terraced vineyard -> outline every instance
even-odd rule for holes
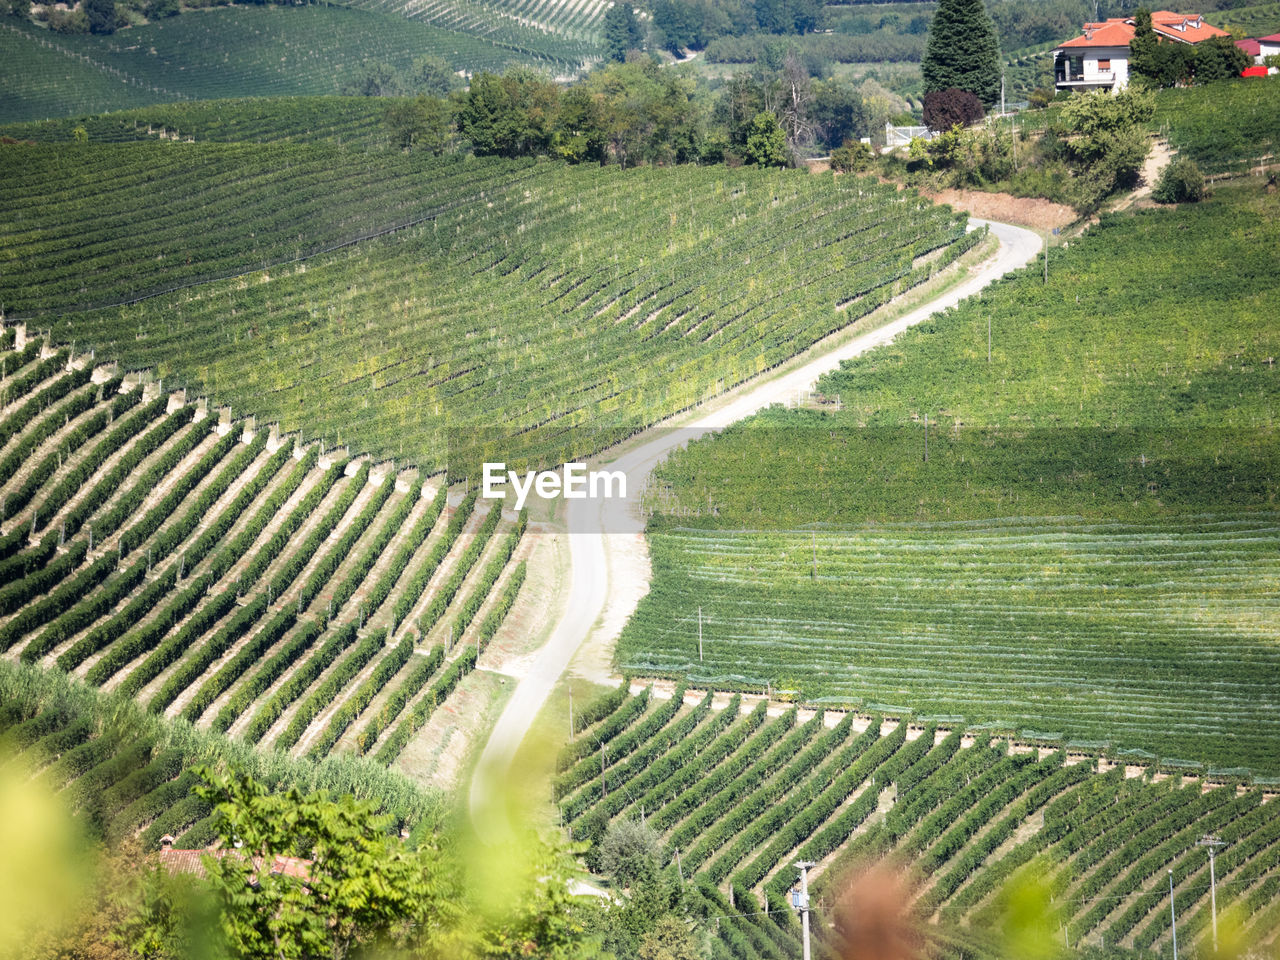
[[[802,858],[819,864],[810,874],[821,955],[838,956],[845,919],[836,908],[847,882],[869,862],[890,856],[908,881],[911,913],[925,932],[926,956],[1009,956],[993,935],[1001,887],[1038,866],[1050,883],[1067,940],[1073,945],[1167,950],[1170,937],[1166,877],[1173,870],[1181,949],[1206,949],[1208,937],[1208,856],[1195,841],[1210,832],[1226,842],[1216,864],[1218,910],[1234,909],[1250,942],[1261,942],[1280,926],[1274,903],[1280,868],[1280,807],[1262,789],[1231,780],[1208,783],[1124,765],[1095,755],[1029,748],[977,731],[949,730],[851,714],[798,711],[679,687],[670,699],[623,688],[584,711],[576,738],[561,755],[553,793],[576,838],[598,843],[611,820],[641,818],[661,835],[668,868],[685,882],[695,912],[714,933],[711,955],[717,958],[799,957],[801,933],[785,896],[797,878],[791,863]]]
[[[660,675],[748,690],[789,689],[805,700],[974,724],[1066,742],[1102,741],[1201,769],[1280,773],[1276,693],[1280,686],[1276,601],[1280,580],[1275,408],[1280,342],[1267,305],[1280,214],[1276,199],[1254,183],[1220,187],[1208,204],[1112,217],[1049,258],[1049,282],[1033,267],[820,381],[823,410],[772,410],[672,457],[655,475],[650,530],[656,580],[619,642],[618,664],[632,675]]]
[[[0,63],[0,84],[7,93],[0,110],[0,122],[38,120],[189,99],[339,94],[347,83],[362,79],[370,63],[381,62],[402,73],[421,55],[437,55],[457,71],[503,71],[512,66],[527,66],[557,74],[575,74],[583,62],[581,46],[514,24],[502,34],[484,37],[397,16],[338,6],[313,5],[291,6],[266,5],[226,7],[196,11],[108,35],[53,35],[15,20],[0,31],[0,40],[7,55]]]
[[[305,792],[319,789],[371,799],[400,826],[425,836],[438,829],[445,812],[439,796],[365,759],[343,757],[312,763],[253,749],[216,734],[161,720],[135,704],[70,681],[64,674],[2,662],[0,666],[0,745],[9,771],[21,764],[35,771],[38,785],[61,795],[89,836],[114,845],[135,835],[146,852],[158,849],[163,835],[174,835],[178,849],[201,849],[217,838],[217,820],[209,805],[190,791],[198,781],[194,767],[223,763],[281,791],[294,786]]]
[[[1236,80],[1215,87],[1205,86],[1159,92],[1157,99],[1157,112],[1153,122],[1166,131],[1170,143],[1181,155],[1191,158],[1207,173],[1244,172],[1274,156],[1280,137],[1280,76]],[[1274,15],[1280,20],[1280,5]]]
[[[367,755],[384,766],[392,764],[411,738],[479,658],[511,609],[524,578],[525,519],[478,508],[476,495],[449,497],[446,487],[393,466],[304,445],[159,390],[16,336],[13,328],[4,331],[3,445],[0,449],[0,651],[133,698],[151,714],[185,718],[197,727],[317,760],[339,751]]]
[[[548,45],[567,59],[578,58],[585,63],[599,58],[600,29],[603,16],[610,4],[604,0],[348,0],[349,5],[363,9],[398,14],[444,28],[514,44]],[[539,40],[530,41],[529,34],[542,35]]]
[[[55,337],[154,371],[165,379],[314,436],[462,477],[456,443],[463,438],[512,463],[527,454],[549,464],[580,457],[774,366],[928,277],[979,240],[952,211],[868,180],[753,169],[572,167],[551,163],[341,157],[329,146],[196,144],[110,145],[65,158],[72,187],[61,199],[45,195],[14,158],[5,182],[14,231],[5,242],[5,256],[45,265],[23,276],[26,302],[55,304],[149,287],[240,263],[252,269],[388,217],[430,218],[411,228],[331,253],[115,308],[38,317]],[[145,231],[169,238],[139,254],[137,193],[95,188],[100,164],[152,164],[156,178],[138,189],[173,200],[173,215]],[[91,287],[82,270],[85,236],[99,242],[101,278]],[[247,234],[240,226],[245,208],[260,210],[261,227]],[[188,202],[194,163],[209,191]],[[18,156],[56,148],[13,147]]]
[[[66,143],[74,142],[75,129],[82,127],[92,144],[169,140],[240,143],[323,143],[374,148],[389,146],[389,135],[383,120],[386,104],[381,98],[320,96],[182,101],[94,115],[14,123],[0,127],[0,135],[20,140]]]
[[[485,194],[513,184],[529,171],[530,162],[428,157],[395,153],[348,152],[335,145],[224,143],[180,144],[149,142],[84,147],[76,152],[56,191],[49,191],[41,170],[68,158],[63,145],[18,146],[0,153],[0,179],[6,186],[0,214],[4,219],[0,291],[12,317],[41,316],[81,305],[125,301],[216,277],[267,269],[406,224],[431,219],[448,210],[475,207]],[[135,234],[140,209],[154,211],[143,237]]]
[[[0,28],[0,79],[6,93],[0,111],[0,122],[41,119],[122,109],[173,98],[172,96],[113,74],[99,63],[92,63],[47,39],[37,40],[28,32],[6,22]]]

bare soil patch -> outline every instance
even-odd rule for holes
[[[450,791],[459,785],[492,726],[493,722],[516,684],[509,678],[480,668],[467,674],[449,698],[437,708],[428,721],[405,748],[395,766],[415,781]]]
[[[1076,221],[1077,215],[1071,206],[1056,203],[1040,198],[1023,198],[1004,193],[970,190],[948,189],[936,192],[921,191],[922,195],[937,203],[946,204],[980,218],[1011,223],[1041,231],[1065,227]]]

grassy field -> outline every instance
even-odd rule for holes
[[[578,62],[542,48],[541,34],[533,33],[537,47],[445,29],[398,16],[335,6],[310,5],[293,7],[271,5],[228,7],[198,11],[117,32],[111,36],[55,35],[31,26],[0,30],[6,55],[0,62],[0,85],[8,94],[0,104],[0,122],[36,120],[181,100],[241,97],[333,95],[364,75],[370,63],[379,62],[405,72],[417,57],[434,54],[459,71],[502,71],[512,65],[526,65],[556,74],[576,72]]]
[[[4,241],[15,259],[38,249],[47,268],[23,278],[23,288],[40,292],[46,280],[64,303],[93,295],[88,284],[161,285],[175,275],[237,260],[254,273],[107,310],[38,314],[33,323],[134,367],[150,366],[165,380],[335,443],[437,469],[447,460],[454,477],[465,471],[464,442],[480,458],[516,461],[523,453],[552,464],[590,452],[777,364],[936,271],[977,237],[964,238],[964,218],[883,184],[790,171],[685,167],[630,170],[455,160],[423,167],[411,158],[336,158],[334,148],[267,146],[252,165],[242,158],[226,186],[211,173],[206,196],[192,204],[190,163],[244,155],[242,147],[136,144],[63,155],[72,189],[57,206],[14,160],[11,218],[21,229]],[[439,206],[438,216],[408,230],[299,263],[259,269],[275,253],[291,257],[318,237],[335,235],[333,216],[350,196],[353,232],[386,213],[397,191],[406,218]],[[137,258],[138,224],[148,219],[94,171],[166,147],[178,158],[136,189],[172,199],[151,211],[170,241]],[[86,230],[113,269],[90,281],[77,275]],[[330,167],[369,172],[369,187],[334,194],[325,181]],[[263,210],[256,231],[241,226],[245,208]],[[283,203],[276,190],[291,180],[297,184]],[[422,181],[439,184],[440,198],[423,192]],[[294,170],[274,158],[297,158]]]
[[[1053,738],[1100,741],[1218,768],[1244,766],[1275,774],[1280,734],[1274,715],[1280,664],[1276,644],[1277,527],[1275,411],[1280,343],[1268,308],[1278,234],[1277,199],[1252,182],[1222,188],[1204,205],[1112,217],[1050,257],[1048,285],[1037,266],[822,379],[828,412],[773,410],[674,457],[659,470],[651,501],[655,584],[621,639],[617,662],[631,672],[703,677],[750,690],[770,685],[874,708],[992,723]],[[705,651],[699,660],[695,623],[701,606]]]
[[[899,896],[924,957],[1005,957],[1022,955],[1008,937],[1001,895],[1008,883],[1043,882],[1052,894],[1054,917],[1074,949],[1107,947],[1107,956],[1167,955],[1171,947],[1166,877],[1173,877],[1181,951],[1209,949],[1209,863],[1197,839],[1212,832],[1228,845],[1216,863],[1218,910],[1231,910],[1245,942],[1262,943],[1280,921],[1274,899],[1280,879],[1280,815],[1261,789],[1222,785],[1204,792],[1200,782],[1053,750],[1032,750],[986,735],[849,715],[766,714],[766,705],[679,689],[673,698],[619,691],[587,709],[576,739],[561,755],[553,793],[576,839],[597,844],[611,821],[642,818],[661,838],[663,864],[687,881],[692,914],[705,919],[714,958],[791,958],[800,954],[800,930],[786,893],[796,882],[795,860],[817,864],[810,876],[818,956],[848,956],[841,939],[868,905],[862,898],[843,902],[847,885],[872,863],[888,858],[902,887]]]

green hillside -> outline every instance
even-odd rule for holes
[[[140,86],[105,69],[101,63],[91,63],[74,54],[69,47],[15,27],[6,22],[0,28],[0,88],[5,92],[0,104],[0,122],[41,119],[77,114],[88,114],[122,109],[174,98],[171,94],[155,91],[150,85]]]
[[[1161,91],[1156,95],[1157,111],[1153,123],[1166,133],[1170,144],[1180,155],[1193,159],[1206,173],[1245,172],[1273,155],[1280,142],[1280,77],[1240,79],[1227,83]]]
[[[0,179],[6,187],[0,206],[0,294],[11,317],[40,317],[75,307],[127,301],[198,281],[286,263],[460,206],[475,206],[481,193],[511,184],[528,171],[528,161],[433,159],[426,154],[372,153],[331,145],[283,145],[153,142],[111,145],[15,146],[0,152]],[[62,172],[55,190],[49,190],[45,171],[56,164]]]
[[[4,511],[0,559],[0,650],[136,698],[152,714],[168,714],[246,741],[318,759],[338,750],[369,754],[385,766],[395,761],[415,732],[477,662],[514,603],[524,578],[523,556],[517,561],[526,519],[478,508],[475,493],[449,505],[446,491],[384,465],[330,456],[238,423],[221,425],[202,408],[56,353],[41,359],[38,343],[4,351],[6,373],[0,499]]]
[[[1197,953],[1210,947],[1208,854],[1195,843],[1204,834],[1215,834],[1228,846],[1216,861],[1217,907],[1232,912],[1246,943],[1262,942],[1280,920],[1275,900],[1280,880],[1280,812],[1260,788],[1213,787],[1102,761],[1098,773],[1094,756],[1032,750],[997,738],[844,714],[803,718],[794,710],[768,717],[765,704],[715,703],[710,693],[685,700],[682,686],[671,699],[622,691],[588,710],[591,719],[561,756],[553,791],[576,839],[593,843],[587,859],[595,859],[609,823],[642,820],[661,839],[662,865],[687,882],[691,915],[704,919],[716,960],[799,957],[801,932],[786,895],[796,882],[795,860],[817,865],[810,875],[818,956],[843,956],[842,936],[860,921],[861,899],[837,909],[848,879],[882,857],[890,858],[903,882],[902,903],[928,957],[1022,957],[1006,927],[999,895],[1007,882],[1023,882],[1034,868],[1053,895],[1053,931],[1076,949],[1108,947],[1106,956],[1167,955],[1171,944],[1166,877],[1174,879],[1180,949]]]
[[[556,52],[568,60],[579,58],[590,61],[598,56],[601,20],[608,4],[599,0],[449,0],[425,3],[420,0],[346,0],[351,7],[394,14],[455,31],[464,32],[496,41]]]
[[[106,695],[74,682],[61,673],[0,663],[0,745],[7,762],[27,762],[38,771],[38,783],[51,790],[62,791],[90,835],[114,843],[137,834],[145,851],[158,849],[161,836],[173,834],[178,848],[202,848],[216,838],[215,816],[208,805],[190,792],[197,779],[191,767],[227,764],[280,791],[294,785],[304,792],[319,789],[371,799],[403,826],[429,832],[439,828],[446,812],[441,796],[368,761],[345,758],[316,763],[291,759],[280,753],[257,751],[217,735],[155,717],[119,696]]]
[[[780,363],[931,274],[979,238],[964,235],[963,218],[884,184],[791,171],[686,167],[625,170],[541,162],[523,168],[508,162],[340,156],[331,147],[267,146],[251,163],[239,145],[136,144],[64,153],[71,190],[55,203],[19,158],[48,148],[12,147],[10,220],[24,230],[5,238],[6,257],[45,264],[21,283],[58,302],[150,286],[237,261],[255,272],[112,309],[37,316],[59,341],[92,347],[133,367],[153,367],[158,377],[329,442],[439,468],[462,439],[512,462],[524,451],[553,464],[589,452]],[[288,259],[346,228],[356,236],[388,213],[412,219],[434,212],[436,217],[406,230],[295,264],[270,266],[273,253]],[[151,180],[113,186],[93,171],[125,164],[132,156],[151,166]],[[87,230],[107,270],[79,276]],[[153,223],[131,194],[166,197],[168,215]],[[158,239],[143,259],[134,252],[152,231]],[[212,171],[234,156],[234,171],[218,177]],[[258,230],[243,225],[243,210],[254,210]],[[202,160],[211,164],[209,177],[191,176]],[[457,455],[449,466],[456,477],[466,468]],[[438,197],[422,191],[424,181],[439,186]]]
[[[176,102],[99,114],[14,123],[0,126],[0,136],[51,143],[74,143],[76,128],[83,128],[91,144],[173,139],[200,142],[257,143],[324,143],[369,148],[389,147],[390,139],[384,117],[388,101],[381,98],[327,96],[313,97],[240,98]]]
[[[826,411],[770,411],[675,456],[659,470],[650,535],[656,580],[619,644],[618,665],[634,673],[701,677],[745,689],[789,687],[802,696],[909,714],[956,717],[1059,742],[1096,741],[1213,767],[1280,773],[1275,694],[1280,685],[1275,602],[1280,575],[1275,410],[1280,338],[1271,319],[1280,208],[1256,181],[1218,187],[1211,202],[1111,217],[1051,255],[1047,285],[1037,265],[822,379]],[[700,658],[695,623],[700,607],[705,643]]]
[[[397,71],[407,71],[415,58],[433,54],[460,71],[502,71],[512,65],[526,65],[556,74],[577,72],[577,63],[557,52],[440,28],[398,16],[335,6],[264,6],[227,7],[198,11],[123,30],[109,36],[55,35],[28,25],[0,31],[7,55],[0,62],[0,88],[14,93],[0,101],[0,122],[44,119],[185,99],[281,96],[332,95],[365,76],[371,63],[384,63]]]
[[[489,36],[503,37],[522,28],[536,30],[564,38],[594,42],[598,40],[600,23],[608,4],[595,0],[454,0],[434,4],[410,3],[403,0],[350,0],[350,5],[367,9],[398,13],[411,18]]]

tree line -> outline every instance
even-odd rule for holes
[[[633,52],[624,63],[607,63],[573,86],[563,87],[545,76],[523,68],[501,74],[481,73],[472,77],[468,89],[423,94],[389,103],[385,116],[396,147],[438,153],[467,147],[478,156],[548,156],[574,163],[658,164],[705,163],[788,165],[805,151],[834,149],[869,135],[907,109],[907,104],[872,80],[857,84],[845,79],[814,79],[796,56],[788,55],[779,69],[746,71],[713,89],[681,71],[662,68],[653,57]],[[365,92],[377,92],[372,83]]]

